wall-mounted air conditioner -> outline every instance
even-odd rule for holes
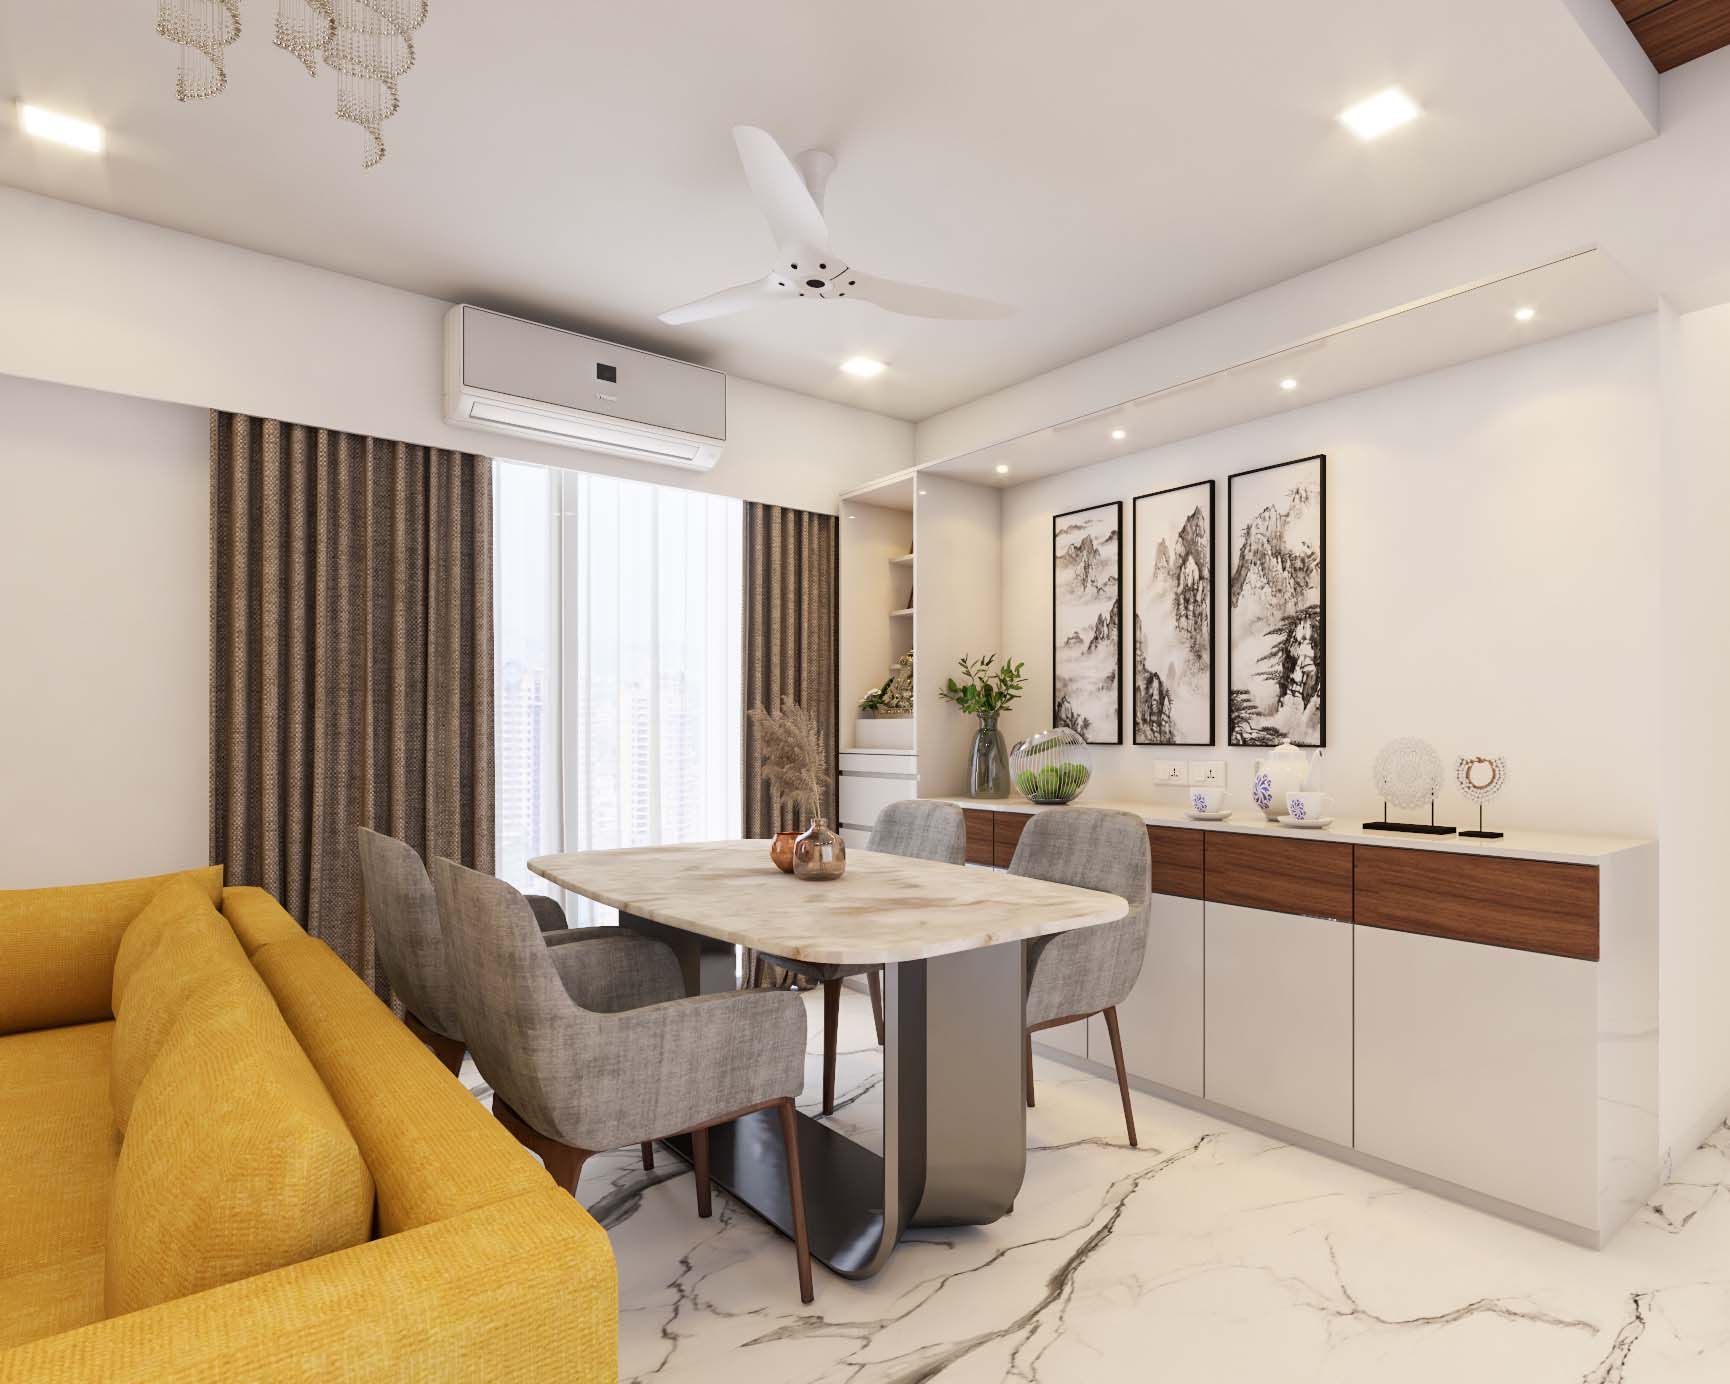
[[[466,305],[457,305],[446,316],[445,412],[447,421],[628,458],[706,471],[717,463],[725,440],[726,376],[720,372]]]

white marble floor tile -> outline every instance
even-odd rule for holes
[[[1127,1147],[1115,1085],[1086,1073],[1037,1059],[1038,1107],[1030,1113],[1027,1182],[1014,1214],[987,1228],[914,1232],[878,1277],[856,1284],[816,1269],[816,1303],[799,1304],[790,1243],[720,1192],[712,1221],[698,1221],[689,1173],[668,1154],[646,1175],[633,1148],[591,1160],[578,1193],[611,1233],[621,1276],[621,1376],[670,1384],[864,1384],[1160,1381],[1164,1384],[1429,1384],[1651,1384],[1730,1380],[1730,1127],[1720,1130],[1604,1251],[1585,1250],[1138,1093],[1134,1099],[1142,1148]],[[872,1147],[881,1143],[881,1060],[864,994],[844,996],[834,1124]],[[821,1010],[811,994],[805,1109],[818,1104]]]

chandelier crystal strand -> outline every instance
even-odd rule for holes
[[[329,42],[334,26],[331,0],[278,0],[274,44],[300,61],[310,76],[317,76],[319,55]]]
[[[205,99],[222,91],[227,83],[222,51],[240,36],[239,0],[157,0],[157,34],[180,47],[175,94],[180,102]]]
[[[362,166],[375,167],[386,154],[380,126],[400,108],[397,80],[413,66],[415,55],[410,34],[427,18],[427,0],[332,0],[333,32],[324,49],[325,63],[339,73],[337,116],[363,128],[371,142]]]

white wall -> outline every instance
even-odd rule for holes
[[[1661,783],[1660,834],[1661,955],[1660,959],[1661,1139],[1678,1156],[1693,1148],[1730,1109],[1730,928],[1726,927],[1723,851],[1730,834],[1730,726],[1726,722],[1726,690],[1730,688],[1730,627],[1725,604],[1730,588],[1730,435],[1730,305],[1684,315],[1666,322],[1666,413],[1662,593],[1661,747],[1654,777]]]
[[[693,488],[833,513],[840,491],[910,464],[913,425],[743,379],[728,379],[728,448],[714,472],[700,475],[444,424],[442,402],[442,301],[16,190],[0,190],[0,352],[0,372],[149,398],[219,408],[361,433]]]
[[[1228,474],[1320,452],[1327,453],[1327,783],[1347,814],[1375,811],[1369,775],[1375,750],[1394,735],[1422,735],[1448,758],[1462,752],[1503,753],[1510,759],[1509,788],[1492,808],[1492,825],[1657,835],[1660,823],[1660,424],[1657,316],[1649,315],[1013,488],[1004,494],[1002,653],[1027,662],[1031,694],[1009,717],[1011,739],[1050,724],[1052,514],[1115,499],[1124,501],[1127,531],[1136,494],[1213,477],[1217,483],[1216,591],[1226,589]],[[1177,794],[1152,785],[1154,758],[1226,758],[1232,805],[1243,811],[1253,751],[1134,747],[1095,748],[1096,795],[1145,799]],[[1450,793],[1441,801],[1441,818],[1465,824],[1468,806]],[[1226,676],[1217,669],[1217,718],[1224,744]],[[1226,603],[1218,599],[1215,650],[1224,649]],[[1126,543],[1125,588],[1133,568]]]
[[[101,880],[200,865],[208,859],[208,432],[203,410],[0,376],[0,707],[0,888]]]

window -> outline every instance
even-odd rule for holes
[[[499,876],[526,890],[545,892],[549,885],[529,873],[525,862],[536,854],[738,837],[741,829],[742,507],[739,501],[690,491],[501,460],[495,463],[497,865]],[[573,898],[574,921],[598,921],[603,911]]]

